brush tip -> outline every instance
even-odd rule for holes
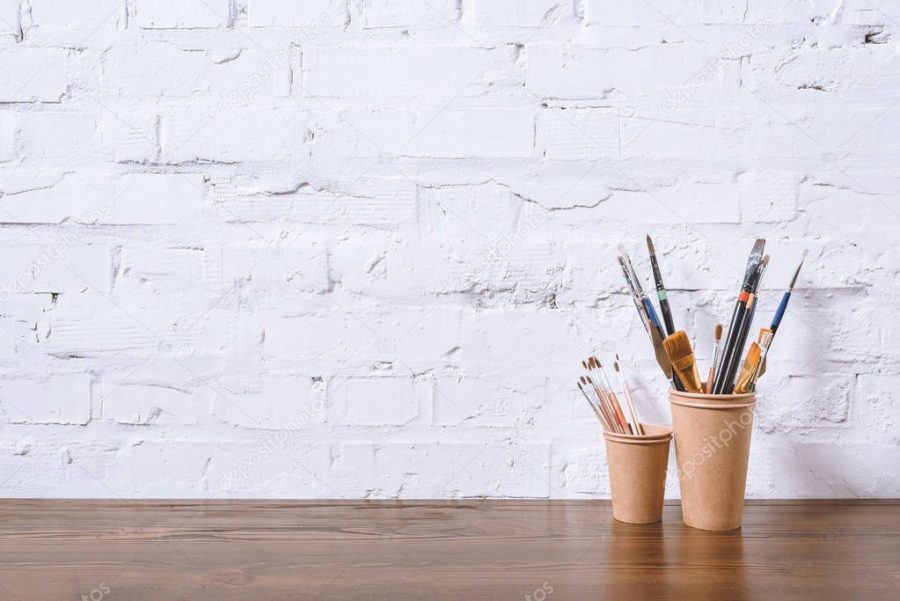
[[[723,325],[721,324],[717,324],[715,328],[715,340],[718,341],[721,339],[723,330]]]
[[[627,256],[627,250],[623,243],[619,243],[617,247],[620,254],[623,257]]]
[[[655,251],[653,243],[651,238],[648,233],[646,236],[646,241],[648,248],[649,252],[651,255],[655,255]]]
[[[673,362],[677,360],[693,354],[689,338],[685,331],[681,330],[674,333],[664,339],[663,343],[666,353]]]
[[[804,249],[801,256],[801,263],[805,260],[809,252],[809,250],[808,249]]]
[[[614,363],[614,368],[616,372],[618,372],[620,371],[618,361],[617,361],[615,362]]]

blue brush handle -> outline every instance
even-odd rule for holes
[[[645,297],[642,300],[646,310],[649,318],[653,324],[657,329],[661,331],[661,323],[650,300]]]
[[[771,328],[773,334],[777,331],[786,309],[789,300],[791,296],[791,292],[785,292],[777,309],[772,321]]]

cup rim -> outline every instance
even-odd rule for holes
[[[652,444],[656,443],[667,442],[672,439],[673,433],[673,428],[667,425],[651,424],[640,422],[645,429],[649,427],[655,433],[640,435],[623,434],[612,432],[604,431],[604,437],[607,441],[614,442],[632,444]]]

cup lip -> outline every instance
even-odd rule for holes
[[[719,394],[696,393],[684,391],[678,391],[670,388],[668,392],[670,398],[674,397],[698,401],[708,401],[731,402],[739,403],[744,402],[751,402],[755,401],[756,395],[755,391],[743,393]]]
[[[604,437],[607,441],[631,444],[650,444],[670,441],[673,435],[673,428],[667,425],[651,424],[640,422],[645,429],[651,429],[655,432],[651,434],[640,435],[622,434],[604,431]]]

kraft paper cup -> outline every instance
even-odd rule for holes
[[[672,429],[666,426],[642,424],[645,434],[641,436],[632,436],[608,432],[604,432],[612,497],[613,516],[618,521],[636,524],[647,524],[661,521],[663,507],[665,483]]]
[[[756,401],[755,393],[723,395],[709,395],[669,390],[669,398],[671,406],[681,498],[683,521],[686,525],[703,530],[720,531],[737,529],[741,526],[754,408]]]

